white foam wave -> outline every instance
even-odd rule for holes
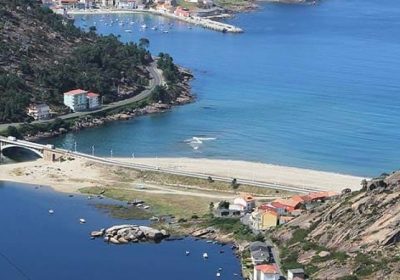
[[[189,139],[184,140],[184,142],[188,143],[194,150],[198,150],[201,145],[202,145],[204,141],[210,141],[215,140],[218,138],[210,137],[195,137],[195,136]]]

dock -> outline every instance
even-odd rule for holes
[[[233,25],[228,24],[216,21],[209,19],[196,16],[184,17],[175,15],[175,14],[150,9],[148,10],[143,10],[143,11],[162,16],[182,21],[209,29],[226,33],[243,33],[243,29],[240,28]]]
[[[68,14],[74,15],[95,14],[116,14],[121,13],[125,14],[146,13],[162,16],[199,26],[216,31],[227,33],[244,33],[243,29],[232,25],[220,22],[206,18],[195,16],[191,16],[187,17],[179,16],[169,12],[163,12],[158,10],[152,9],[136,9],[132,10],[118,9],[107,9],[91,10],[68,10]]]

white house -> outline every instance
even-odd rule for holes
[[[89,92],[87,95],[88,104],[88,108],[90,109],[94,109],[99,107],[100,105],[100,100],[99,102],[100,95],[92,92]]]
[[[243,194],[239,197],[235,198],[233,204],[243,206],[243,210],[246,211],[252,211],[255,207],[255,199],[251,195],[245,194]]]
[[[119,0],[117,4],[117,7],[123,9],[135,9],[137,6],[136,0]]]
[[[68,107],[74,112],[79,111],[83,111],[87,109],[87,103],[88,105],[87,96],[87,91],[80,89],[75,89],[64,93],[64,104]]]
[[[31,104],[27,109],[27,114],[32,117],[36,120],[41,120],[48,119],[50,116],[50,109],[48,105],[43,103],[44,104]]]
[[[260,265],[256,265],[254,268],[253,280],[279,280],[280,276],[276,264],[262,264]]]
[[[296,269],[289,269],[288,272],[288,280],[300,280],[305,279],[305,273],[303,269],[302,268],[298,268]]]

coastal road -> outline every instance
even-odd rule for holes
[[[182,171],[170,168],[162,168],[158,166],[150,165],[146,164],[134,163],[123,162],[110,158],[103,158],[90,155],[78,152],[66,151],[63,152],[68,152],[72,156],[73,156],[108,165],[116,166],[125,168],[129,168],[144,171],[151,171],[194,178],[207,180],[210,175],[213,180],[231,183],[233,178],[231,177],[218,176],[207,174],[194,172]],[[261,181],[251,180],[246,179],[242,178],[236,178],[238,184],[244,185],[248,185],[277,190],[287,191],[299,193],[305,193],[314,192],[317,190],[312,187],[299,186],[287,185],[280,184]]]
[[[125,106],[134,103],[141,101],[149,97],[152,91],[157,85],[162,85],[166,83],[163,78],[162,73],[157,67],[156,62],[152,62],[147,68],[149,72],[151,77],[149,86],[139,94],[133,97],[119,101],[104,105],[99,109],[90,111],[76,112],[56,117],[64,120],[69,119],[76,118],[101,112]],[[13,126],[17,127],[23,123],[7,123],[5,124],[0,124],[0,132],[6,130],[9,126]],[[37,124],[50,122],[54,120],[54,117],[53,119],[37,121],[33,121],[32,124]]]
[[[130,162],[124,162],[120,160],[112,158],[104,158],[79,152],[75,152],[63,149],[55,148],[51,146],[44,145],[22,140],[11,139],[4,137],[0,137],[1,143],[9,144],[18,147],[37,150],[42,153],[47,150],[55,153],[83,159],[107,165],[125,168],[129,168],[144,171],[150,171],[182,176],[207,180],[210,176],[214,180],[228,183],[232,182],[233,177],[220,176],[204,173],[192,171],[177,170],[172,168],[162,167],[155,165]],[[244,185],[256,186],[264,188],[302,193],[307,193],[316,191],[316,187],[310,187],[297,185],[281,184],[274,183],[263,181],[252,180],[236,177],[237,183]]]

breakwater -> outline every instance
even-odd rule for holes
[[[188,17],[178,16],[172,13],[159,11],[154,9],[137,9],[133,10],[119,9],[105,9],[93,10],[90,9],[86,10],[68,10],[68,14],[75,15],[98,14],[127,14],[148,13],[152,14],[166,17],[185,22],[202,27],[216,31],[230,33],[242,33],[244,29],[232,25],[220,22],[209,19],[196,16],[190,16]]]
[[[162,16],[168,17],[173,19],[182,21],[203,27],[209,29],[221,32],[238,33],[243,33],[243,29],[240,28],[233,25],[228,24],[220,22],[205,18],[194,16],[186,17],[178,16],[174,14],[166,12],[163,12],[155,10],[147,10],[147,12]]]

